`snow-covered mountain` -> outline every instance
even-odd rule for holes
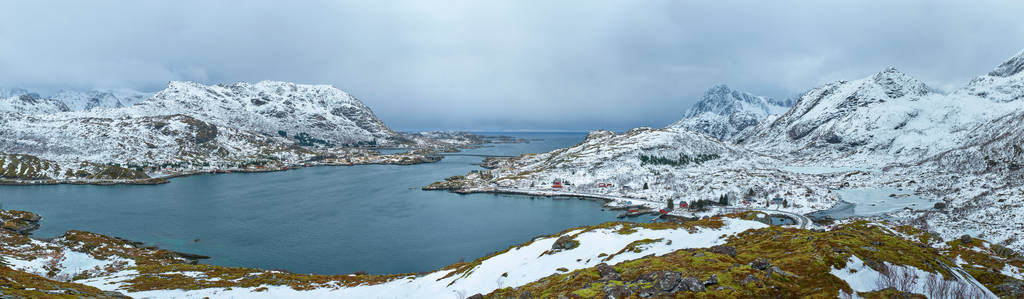
[[[831,163],[862,165],[866,162],[874,165],[918,160],[962,143],[967,130],[986,120],[1020,108],[1020,103],[994,101],[960,92],[947,95],[937,93],[920,81],[894,68],[889,68],[861,80],[835,82],[813,89],[802,95],[792,109],[777,118],[752,129],[740,138],[746,147],[765,152],[772,152],[806,161],[827,161]]]
[[[3,114],[0,120],[0,153],[26,154],[64,163],[78,161],[121,164],[150,165],[185,163],[202,164],[275,158],[285,160],[296,160],[304,155],[312,156],[310,151],[293,146],[285,140],[218,126],[184,115],[172,115],[126,118],[110,118],[92,117],[85,113],[62,113],[45,115]]]
[[[730,141],[744,130],[755,126],[772,114],[782,114],[792,106],[792,102],[777,100],[731,89],[722,83],[707,90],[699,101],[686,111],[683,118],[668,127],[682,128],[701,133],[725,141]]]
[[[981,76],[973,80],[966,86],[954,92],[957,95],[971,95],[990,99],[994,101],[1003,102],[1016,101],[1024,99],[1024,51],[1021,52],[1010,58],[986,75]]]
[[[129,90],[100,90],[78,91],[62,90],[50,98],[62,102],[67,105],[69,109],[73,111],[90,110],[96,108],[116,108],[125,107],[149,98],[153,94]]]
[[[274,81],[264,81],[256,83],[238,83],[223,85],[205,85],[193,82],[183,82],[173,81],[165,89],[157,93],[150,99],[117,111],[126,115],[141,116],[152,116],[174,114],[188,115],[219,126],[271,135],[299,139],[307,145],[399,145],[406,141],[376,117],[370,109],[357,99],[346,93],[329,85],[308,85]]]
[[[434,150],[455,150],[459,147],[489,142],[474,134],[455,132],[440,134],[412,134],[404,136],[394,132],[376,118],[370,109],[346,93],[328,85],[306,85],[282,82],[265,81],[257,83],[241,83],[209,86],[190,82],[171,82],[168,88],[142,102],[129,106],[124,104],[144,97],[142,93],[89,92],[77,93],[63,92],[61,99],[85,105],[85,110],[73,111],[56,99],[39,98],[30,93],[0,100],[0,153],[9,157],[28,157],[17,161],[43,161],[36,163],[5,163],[10,169],[0,169],[0,179],[37,180],[41,177],[50,180],[85,182],[112,178],[76,174],[80,170],[91,173],[105,171],[107,166],[117,166],[167,176],[167,171],[178,173],[301,165],[325,161],[329,164],[347,165],[372,163],[407,164],[437,161],[429,153]],[[371,150],[343,146],[394,146],[426,149],[405,154],[385,155]],[[75,165],[89,166],[87,171]],[[173,165],[171,170],[161,169]]]
[[[827,185],[836,183],[830,179],[809,180],[804,176],[771,169],[778,161],[690,130],[670,127],[661,129],[637,128],[621,134],[605,131],[592,131],[583,142],[574,146],[545,153],[523,155],[512,159],[487,161],[485,165],[491,169],[448,179],[431,185],[426,189],[487,190],[492,187],[529,193],[566,192],[597,197],[625,197],[659,203],[672,200],[676,202],[714,199],[728,193],[734,201],[741,195],[753,192],[763,197],[787,194],[794,210],[808,212],[826,208],[837,202],[834,194],[827,193]],[[559,187],[551,186],[556,181],[565,184]],[[762,200],[757,205],[764,207],[766,201]]]
[[[0,98],[7,98],[14,97],[26,94],[30,94],[31,92],[25,89],[21,88],[0,88]]]
[[[66,112],[71,110],[63,103],[56,100],[45,98],[41,98],[35,93],[9,93],[13,95],[6,97],[0,97],[0,113],[5,112],[32,114],[44,114],[60,112]]]
[[[97,89],[84,91],[63,90],[51,96],[41,96],[37,93],[21,88],[12,88],[8,89],[0,89],[0,98],[7,99],[28,96],[31,101],[24,101],[12,105],[13,100],[7,100],[7,105],[0,104],[0,112],[12,112],[34,114],[43,114],[59,112],[90,110],[96,108],[116,108],[125,107],[149,98],[153,94],[126,89],[114,90],[101,90]],[[63,105],[65,108],[56,108]]]

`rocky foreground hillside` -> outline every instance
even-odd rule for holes
[[[347,274],[331,275],[296,274],[279,271],[206,265],[190,261],[186,255],[150,247],[134,242],[82,231],[70,231],[53,240],[34,240],[6,223],[34,223],[40,219],[29,212],[0,211],[0,245],[0,293],[18,298],[64,295],[104,298],[124,296],[147,297],[388,298],[576,298],[679,297],[739,298],[754,297],[849,297],[884,298],[928,295],[932,298],[1014,298],[1024,295],[1024,257],[1015,251],[968,236],[945,242],[926,232],[909,226],[895,226],[873,221],[851,221],[836,224],[827,229],[815,230],[768,226],[760,212],[738,213],[685,223],[649,223],[612,222],[599,225],[574,228],[548,236],[543,236],[472,261],[456,263],[431,272],[388,275]]]

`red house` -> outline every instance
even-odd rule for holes
[[[679,207],[684,209],[689,207],[687,202],[681,202],[679,205]]]
[[[561,188],[563,187],[561,182],[559,181],[555,181],[552,186],[552,188]]]

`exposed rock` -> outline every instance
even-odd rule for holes
[[[744,285],[752,283],[760,282],[761,280],[755,276],[751,274],[748,274],[744,279],[739,282],[743,285]]]
[[[674,289],[679,285],[681,278],[681,273],[677,272],[666,272],[657,273],[659,274],[653,279],[653,285],[657,288],[663,291],[670,291]]]
[[[972,237],[970,235],[964,234],[959,239],[962,244],[968,244],[972,241]]]
[[[41,220],[41,216],[31,212],[12,210],[0,210],[0,228],[20,234],[27,234],[39,228],[39,220]]]
[[[524,291],[520,294],[519,299],[531,299],[535,297],[528,291]]]
[[[750,263],[751,267],[757,270],[765,270],[772,266],[772,265],[767,259],[763,258],[759,258]]]
[[[565,235],[558,238],[552,246],[552,250],[556,251],[572,249],[579,246],[579,242],[575,240],[573,236]]]
[[[623,285],[610,285],[605,285],[602,291],[610,298],[626,298],[632,295],[633,293],[631,289]]]
[[[737,252],[736,248],[732,246],[722,245],[715,245],[717,246],[712,246],[710,249],[711,252],[725,255],[729,255],[730,257],[734,257],[738,253]]]
[[[773,273],[788,277],[799,277],[798,275],[782,270],[779,267],[772,265],[767,270],[769,276]]]
[[[702,282],[706,286],[714,285],[718,284],[718,278],[716,274],[712,274],[709,279],[708,279]]]
[[[719,286],[714,290],[722,291],[726,290],[730,290],[735,291],[735,289],[731,287],[725,286]]]
[[[698,292],[702,292],[705,291],[705,284],[697,278],[691,277],[687,277],[682,279],[680,285],[680,289],[683,290]]]
[[[1001,284],[994,287],[994,289],[1000,292],[1004,297],[1009,298],[1020,298],[1024,297],[1024,282],[1018,281],[1014,281]]]
[[[601,280],[605,281],[616,280],[621,280],[621,275],[612,267],[605,263],[601,263],[595,266],[597,270],[601,276]]]

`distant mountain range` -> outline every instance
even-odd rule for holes
[[[103,90],[97,89],[85,91],[79,91],[63,90],[58,92],[52,96],[46,97],[41,96],[37,93],[21,88],[10,88],[8,89],[0,89],[0,105],[7,103],[13,103],[17,99],[27,96],[36,99],[42,99],[63,104],[64,107],[54,105],[50,107],[42,106],[26,111],[16,111],[11,108],[0,108],[0,111],[10,111],[34,114],[42,114],[60,112],[91,110],[97,108],[117,108],[130,106],[135,103],[142,101],[152,96],[152,94],[148,93],[125,89],[121,90]]]

